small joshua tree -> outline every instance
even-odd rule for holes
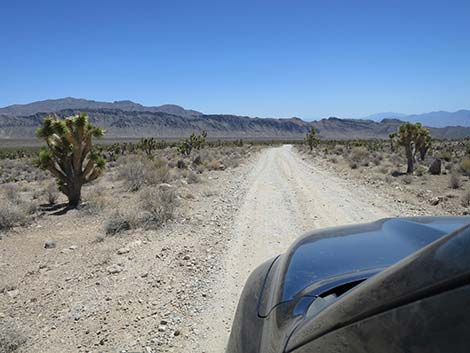
[[[139,147],[149,156],[153,153],[151,152],[157,148],[157,143],[154,138],[142,138],[139,143]]]
[[[182,155],[189,156],[191,153],[193,149],[195,149],[199,150],[204,147],[206,142],[207,132],[205,131],[201,131],[203,132],[199,135],[195,135],[193,132],[190,136],[190,137],[183,140],[178,144],[177,148],[178,152],[182,154]]]
[[[48,148],[43,148],[39,154],[39,166],[50,171],[57,179],[58,187],[60,191],[66,195],[69,201],[69,207],[75,207],[79,205],[81,197],[81,189],[83,184],[93,181],[101,175],[104,169],[105,163],[104,159],[92,150],[92,137],[98,138],[103,136],[104,132],[101,128],[95,127],[89,123],[87,115],[83,114],[73,116],[62,119],[57,116],[50,116],[44,119],[43,124],[36,132],[38,138],[44,139]]]
[[[392,153],[395,152],[395,141],[397,134],[396,132],[394,133],[389,134],[390,144],[390,149]]]
[[[312,151],[314,146],[316,146],[317,142],[316,136],[316,132],[315,128],[312,127],[310,131],[306,134],[306,138],[305,138],[308,145],[309,145],[310,151]]]

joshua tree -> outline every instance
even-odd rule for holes
[[[151,152],[157,148],[157,143],[154,138],[142,138],[139,143],[139,147],[149,156],[153,153]]]
[[[420,126],[418,131],[416,143],[416,149],[415,154],[417,151],[420,155],[420,160],[424,162],[427,152],[431,146],[432,139],[429,130]]]
[[[195,135],[193,132],[190,136],[190,137],[183,140],[178,144],[177,148],[178,152],[182,154],[183,155],[189,156],[194,148],[198,150],[205,146],[206,141],[205,140],[207,136],[207,132],[205,131],[201,131],[203,132],[199,135]]]
[[[390,147],[392,154],[395,150],[395,139],[397,135],[396,131],[395,133],[393,133],[389,134],[390,143]]]
[[[57,116],[50,116],[44,119],[43,126],[36,130],[37,137],[45,140],[47,147],[42,149],[39,154],[39,166],[50,171],[58,180],[58,187],[60,191],[66,195],[69,201],[69,207],[75,207],[79,205],[81,197],[81,189],[83,184],[93,181],[102,174],[105,164],[105,160],[92,150],[92,137],[98,138],[103,136],[104,132],[101,128],[95,127],[89,123],[87,115],[83,114],[73,116],[62,119]]]
[[[415,154],[419,151],[423,160],[426,153],[430,146],[431,141],[431,137],[428,130],[423,127],[420,123],[413,124],[408,122],[406,122],[399,127],[395,137],[397,140],[398,144],[404,147],[407,160],[407,173],[410,174],[413,172],[414,168]]]
[[[316,132],[315,128],[312,127],[310,131],[306,134],[306,139],[308,146],[309,144],[310,151],[312,151],[314,146],[317,144],[316,133]]]

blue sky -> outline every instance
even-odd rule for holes
[[[108,101],[128,99],[147,105],[173,103],[208,113],[231,113],[265,117],[290,117],[315,118],[331,116],[358,117],[383,111],[417,113],[435,110],[456,110],[470,107],[470,1],[395,1],[391,0],[307,1],[290,0],[248,1],[201,0],[109,1],[28,1],[3,1],[0,7],[0,106],[68,96]]]

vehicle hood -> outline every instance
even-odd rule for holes
[[[366,279],[380,272],[432,242],[470,223],[470,217],[415,217],[403,218],[383,219],[372,223],[324,229],[307,234],[297,240],[286,253],[280,256],[274,263],[266,278],[265,285],[260,301],[259,312],[260,316],[267,315],[276,305],[298,299],[312,292],[312,288],[322,288],[323,284],[333,281],[338,278]]]

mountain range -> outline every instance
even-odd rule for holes
[[[435,127],[458,126],[470,127],[470,110],[461,110],[454,112],[440,111],[418,114],[413,114],[409,115],[401,113],[386,112],[370,115],[364,118],[368,120],[380,121],[384,119],[398,119],[415,123],[419,122],[427,126]]]
[[[80,112],[88,114],[91,122],[105,129],[108,137],[132,138],[147,136],[162,138],[179,138],[205,129],[211,138],[303,139],[307,131],[314,126],[320,137],[329,139],[372,138],[388,138],[389,134],[396,131],[398,126],[405,121],[415,121],[419,120],[428,126],[433,126],[426,121],[439,121],[439,116],[445,117],[450,124],[456,122],[463,126],[448,126],[430,127],[432,135],[437,138],[463,138],[470,135],[470,111],[462,110],[454,113],[444,112],[429,113],[429,119],[426,115],[405,116],[395,113],[384,113],[364,119],[342,119],[334,117],[309,122],[296,118],[279,119],[265,118],[256,118],[244,116],[220,114],[205,114],[197,111],[185,109],[176,105],[167,105],[148,107],[129,101],[102,102],[68,97],[61,99],[47,100],[21,105],[13,105],[0,109],[0,138],[33,138],[36,129],[48,114],[55,113],[61,116],[68,116]],[[386,118],[398,114],[398,118]]]

